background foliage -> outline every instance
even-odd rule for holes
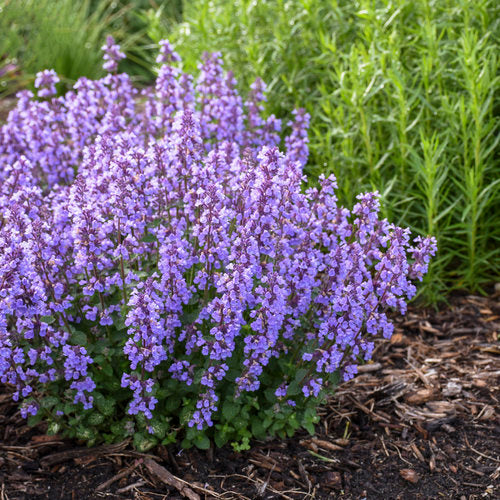
[[[127,53],[128,59],[121,64],[120,69],[132,74],[144,82],[151,81],[153,77],[152,67],[154,47],[146,32],[146,27],[150,32],[155,18],[167,18],[172,21],[161,21],[163,30],[168,29],[172,22],[181,20],[181,4],[169,2],[158,3],[148,0],[84,0],[76,2],[72,0],[0,0],[0,96],[9,94],[33,82],[35,73],[49,68],[54,69],[62,79],[67,89],[79,77],[97,78],[103,76],[101,48],[107,35],[113,35]],[[150,16],[147,9],[153,9]],[[12,65],[17,70],[12,72]]]
[[[262,76],[270,87],[268,110],[282,116],[294,106],[305,106],[311,116],[309,176],[313,181],[320,172],[334,172],[340,181],[343,201],[349,204],[360,189],[378,189],[383,195],[385,213],[388,217],[423,234],[435,234],[438,238],[440,251],[427,278],[427,299],[437,300],[443,291],[453,287],[477,290],[499,273],[500,228],[496,216],[500,210],[498,145],[499,137],[499,60],[500,6],[496,1],[444,0],[365,0],[349,1],[337,0],[254,1],[194,0],[185,4],[184,21],[169,35],[186,63],[194,65],[201,51],[223,50],[227,64],[246,88],[255,74]]]
[[[290,109],[303,105],[311,115],[309,177],[312,184],[321,172],[334,172],[339,179],[341,201],[350,206],[357,191],[376,188],[382,193],[384,212],[390,219],[423,234],[435,234],[439,243],[439,257],[434,260],[423,291],[429,301],[436,302],[454,287],[480,291],[491,281],[500,279],[500,225],[496,223],[500,209],[499,112],[499,61],[500,5],[494,0],[251,0],[190,0],[82,1],[76,6],[71,0],[3,1],[0,30],[7,34],[0,42],[0,86],[12,81],[12,58],[22,70],[16,81],[24,86],[36,71],[51,66],[69,82],[82,75],[96,77],[102,74],[99,49],[107,33],[113,34],[129,56],[120,66],[145,84],[154,77],[154,43],[167,36],[174,42],[189,71],[195,70],[202,51],[223,51],[225,62],[234,72],[245,95],[255,76],[261,76],[270,87],[267,110],[288,121]]]

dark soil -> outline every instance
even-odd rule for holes
[[[252,451],[236,454],[228,447],[207,452],[160,447],[149,454],[135,453],[127,443],[89,449],[72,442],[45,436],[42,427],[32,429],[26,426],[11,402],[7,388],[0,388],[0,500],[31,499],[177,499],[181,498],[266,499],[276,498],[293,499],[423,499],[446,498],[467,499],[500,498],[500,423],[499,414],[500,348],[499,344],[500,306],[498,295],[487,298],[467,296],[453,298],[449,307],[437,311],[411,309],[405,318],[397,320],[396,332],[391,341],[378,343],[372,364],[365,365],[355,379],[340,386],[331,401],[321,409],[322,419],[314,439],[302,432],[292,439],[253,443]]]

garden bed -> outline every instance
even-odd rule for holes
[[[410,309],[406,317],[395,319],[396,331],[390,342],[377,344],[373,362],[361,368],[362,374],[339,387],[334,398],[321,410],[322,418],[315,439],[303,432],[285,441],[255,442],[251,451],[236,454],[228,446],[207,452],[160,447],[146,454],[134,452],[128,444],[88,448],[71,441],[45,436],[43,427],[29,428],[16,410],[5,387],[0,389],[0,499],[56,499],[135,498],[139,499],[210,498],[238,499],[271,498],[299,499],[314,498],[422,499],[435,498],[498,498],[500,478],[500,426],[499,411],[500,349],[497,341],[500,321],[499,293],[488,298],[456,295],[441,311]]]

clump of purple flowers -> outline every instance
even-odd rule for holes
[[[180,59],[167,41],[161,42],[158,77],[154,86],[139,93],[126,74],[115,73],[123,54],[110,36],[104,47],[106,76],[95,82],[82,77],[68,94],[55,98],[56,73],[47,70],[36,77],[37,95],[25,90],[0,131],[0,382],[12,385],[24,416],[38,413],[41,397],[56,386],[62,406],[53,406],[59,418],[71,404],[91,408],[102,377],[102,359],[129,367],[117,376],[121,387],[129,391],[127,413],[153,419],[156,412],[163,415],[161,389],[169,380],[191,392],[189,416],[181,425],[201,430],[215,422],[222,403],[271,388],[276,401],[293,408],[326,392],[332,373],[348,379],[355,375],[359,362],[371,359],[374,335],[391,336],[393,328],[386,314],[387,308],[405,312],[407,300],[415,295],[414,279],[421,279],[437,246],[433,237],[411,241],[409,231],[380,218],[377,193],[361,194],[352,211],[337,205],[335,178],[320,176],[318,188],[303,189],[303,167],[307,159],[307,112],[296,109],[280,151],[280,121],[273,116],[262,118],[265,84],[256,80],[244,104],[231,73],[223,71],[220,54],[206,54],[196,79],[177,68]],[[269,370],[275,360],[289,360],[289,370]],[[274,387],[263,387],[262,379],[271,371]],[[300,392],[289,390],[298,369]],[[92,353],[108,353],[96,363]]]

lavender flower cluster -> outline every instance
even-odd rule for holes
[[[113,338],[112,331],[122,332],[116,343],[130,366],[121,376],[121,387],[131,389],[127,413],[152,418],[159,404],[155,387],[166,377],[196,388],[197,399],[187,425],[199,429],[212,425],[221,403],[220,384],[229,379],[234,385],[233,397],[260,389],[262,376],[273,359],[287,358],[305,370],[299,397],[288,394],[290,380],[284,377],[273,390],[280,401],[292,406],[301,398],[316,398],[324,388],[329,374],[340,373],[346,381],[355,375],[359,361],[371,359],[374,335],[391,336],[393,329],[385,311],[390,308],[405,313],[406,303],[417,291],[411,280],[421,279],[437,246],[433,238],[410,240],[410,232],[380,218],[377,193],[362,194],[351,211],[338,205],[335,178],[320,177],[318,188],[304,189],[302,169],[307,159],[307,129],[309,117],[303,110],[295,111],[280,152],[281,121],[273,116],[262,118],[265,84],[258,79],[243,102],[231,73],[223,70],[220,54],[205,54],[196,79],[179,69],[180,58],[166,40],[161,43],[158,76],[154,87],[139,92],[126,74],[117,73],[118,61],[124,56],[111,37],[104,47],[106,76],[95,82],[82,77],[66,95],[56,96],[57,75],[52,70],[38,74],[35,84],[38,92],[21,91],[16,107],[0,130],[0,382],[13,385],[24,416],[38,413],[41,396],[52,381],[65,384],[65,398],[91,409],[99,370],[87,347],[75,341],[75,332],[84,331],[93,346]],[[237,375],[231,378],[228,365],[239,367]]]

